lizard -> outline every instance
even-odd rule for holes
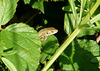
[[[52,35],[58,32],[59,31],[55,28],[53,27],[49,27],[47,28],[41,29],[38,33],[39,38],[40,36],[41,41],[45,41],[49,35]]]

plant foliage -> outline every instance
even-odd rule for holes
[[[98,71],[100,68],[100,45],[94,40],[98,38],[94,34],[100,31],[100,12],[100,1],[98,0],[67,0],[69,1],[61,0],[0,0],[0,41],[1,39],[0,46],[0,71],[9,71],[7,70],[14,71],[55,71],[59,70],[64,71]],[[52,26],[58,29],[58,34],[57,32],[56,36],[52,35],[48,36],[47,40],[43,41],[42,42],[38,35],[38,31],[42,28],[49,27]]]

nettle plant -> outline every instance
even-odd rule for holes
[[[66,4],[69,4],[69,5],[62,7],[62,9],[65,13],[64,20],[64,30],[68,36],[65,36],[68,38],[62,43],[64,44],[57,46],[58,42],[57,38],[53,35],[49,36],[46,41],[42,42],[41,41],[39,37],[37,35],[37,31],[33,28],[26,24],[21,22],[22,23],[15,23],[7,26],[6,24],[10,21],[16,11],[17,5],[18,0],[0,0],[0,41],[1,39],[0,46],[0,70],[3,71],[7,71],[8,69],[11,71],[54,71],[57,69],[61,70],[62,71],[98,71],[99,69],[99,65],[100,59],[99,54],[100,56],[100,48],[98,44],[94,40],[90,40],[84,39],[83,35],[84,36],[88,35],[92,35],[95,33],[100,31],[100,14],[99,12],[98,14],[98,9],[100,13],[100,7],[99,9],[100,1],[98,0],[74,0],[68,0],[68,3],[65,1]],[[37,9],[41,11],[41,13],[45,14],[44,7],[44,2],[49,2],[48,0],[44,1],[40,0],[41,1],[24,0],[24,1],[25,4],[29,4],[33,8]],[[59,65],[58,68],[55,69],[56,65],[52,64],[56,61],[58,61]],[[56,1],[62,1],[64,2],[63,0],[53,0]],[[79,39],[79,37],[83,37],[83,39]],[[78,6],[77,4],[78,1]]]

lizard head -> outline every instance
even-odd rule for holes
[[[47,34],[48,36],[54,34],[58,32],[58,30],[53,27],[50,27],[45,29],[47,29],[46,35]]]

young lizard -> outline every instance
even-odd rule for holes
[[[50,28],[45,28],[41,30],[38,32],[38,36],[40,37],[41,41],[45,41],[49,35],[50,35],[54,34],[58,32],[58,30],[53,27],[48,27]]]

